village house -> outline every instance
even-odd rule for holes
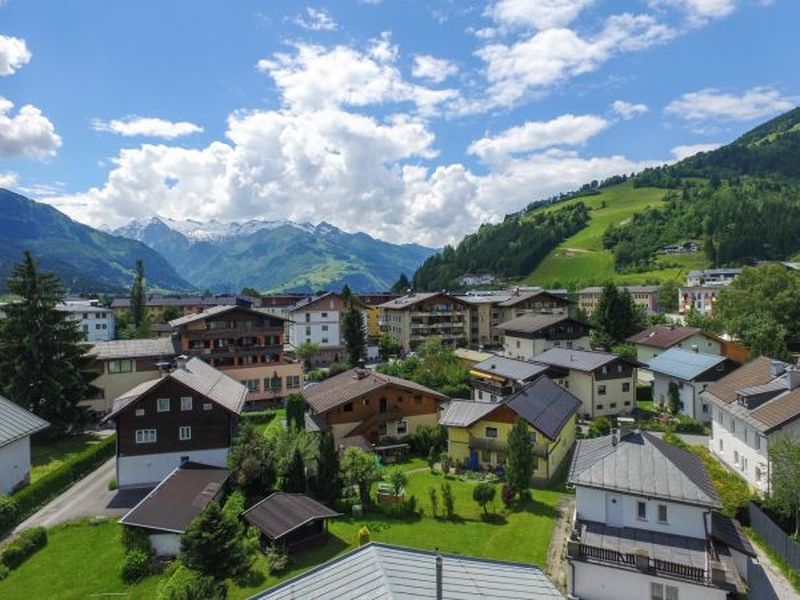
[[[305,390],[304,395],[307,404],[314,416],[325,422],[332,430],[336,444],[347,446],[353,445],[369,448],[387,438],[397,440],[416,431],[419,425],[437,425],[440,403],[449,400],[446,396],[415,382],[375,372],[362,368],[354,368],[329,378]]]
[[[137,504],[118,521],[122,526],[142,531],[148,537],[151,546],[157,557],[163,559],[173,558],[179,555],[181,538],[192,521],[213,501],[221,503],[225,492],[225,485],[231,474],[227,469],[190,462],[185,462],[177,467]]]
[[[563,600],[563,596],[541,570],[533,565],[475,558],[371,542],[351,551],[341,554],[322,564],[254,596],[252,600],[296,600],[301,599],[328,600],[370,600],[431,600],[480,598],[484,600]]]
[[[178,336],[180,353],[193,357],[198,357],[246,386],[248,390],[248,403],[252,406],[267,404],[272,405],[282,402],[289,394],[299,393],[302,388],[302,364],[288,357],[284,350],[284,319],[247,306],[235,305],[220,305],[170,321],[174,334]]]
[[[535,457],[533,479],[538,482],[550,481],[574,444],[576,416],[581,406],[580,400],[545,376],[541,376],[507,398],[497,403],[461,400],[451,400],[438,422],[448,430],[448,455],[472,469],[504,465],[506,461],[506,445],[510,431],[515,421],[520,418],[527,423],[533,445]]]
[[[643,309],[646,314],[653,314],[659,311],[659,286],[651,285],[634,285],[630,286],[620,286],[620,288],[628,291],[631,295],[635,304]],[[596,286],[581,289],[578,294],[578,304],[583,313],[588,316],[592,314],[602,295],[603,287]]]
[[[239,417],[247,396],[247,388],[197,357],[187,360],[179,359],[175,368],[159,378],[142,383],[116,399],[112,410],[103,421],[113,421],[116,429],[116,480],[119,488],[150,487],[160,482],[176,468],[188,461],[216,467],[226,467],[229,450],[237,430]]]
[[[92,384],[97,390],[95,397],[80,403],[99,415],[104,415],[112,410],[114,400],[123,394],[141,383],[161,377],[175,358],[180,353],[176,338],[169,337],[103,341],[95,343],[87,353],[94,359],[91,368],[99,374]]]
[[[526,314],[501,324],[497,328],[500,333],[504,355],[514,358],[528,360],[554,347],[585,349],[590,349],[590,325],[563,315]]]
[[[679,413],[695,420],[707,423],[711,421],[711,411],[708,403],[701,394],[709,384],[720,379],[738,367],[737,363],[725,357],[712,354],[705,354],[695,351],[674,347],[652,359],[646,366],[653,376],[653,400],[662,407],[669,404],[671,389],[677,394]]]
[[[115,336],[115,315],[113,310],[103,306],[96,300],[69,300],[55,306],[58,310],[66,314],[67,321],[73,323],[81,334],[84,341],[91,342],[106,340],[113,340]]]
[[[470,327],[470,305],[458,298],[443,292],[423,293],[413,292],[380,305],[381,315],[381,332],[389,334],[399,343],[404,352],[416,351],[421,344],[428,340],[436,338],[441,340],[444,345],[454,348],[468,343]]]
[[[474,365],[470,370],[471,384],[473,395],[473,400],[478,401],[498,402],[509,396],[549,370],[548,366],[527,361],[519,360],[497,355],[492,355],[483,361]]]
[[[288,313],[291,320],[289,327],[289,342],[295,349],[304,343],[309,342],[315,344],[319,350],[312,360],[312,365],[327,365],[344,360],[346,354],[342,334],[342,322],[348,308],[347,301],[343,295],[332,292],[326,292],[320,295],[305,298],[288,309]]]
[[[728,285],[734,281],[742,272],[742,268],[717,268],[711,269],[696,270],[689,272],[686,278],[686,286],[699,286],[712,285],[723,286]]]
[[[647,363],[660,354],[671,348],[680,348],[688,350],[696,350],[701,353],[718,355],[722,354],[722,340],[715,335],[694,327],[684,327],[673,325],[653,325],[627,338],[627,342],[636,346],[638,360],[643,363]]]
[[[730,594],[745,592],[748,575],[748,564],[753,551],[738,523],[717,513],[721,503],[700,459],[694,454],[671,445],[649,433],[623,430],[604,437],[578,440],[568,480],[575,490],[575,507],[571,533],[567,546],[568,573],[566,578],[570,597],[588,600],[726,600]]]
[[[49,427],[49,423],[17,404],[5,398],[0,395],[0,496],[10,493],[27,484],[29,480],[31,468],[31,436]]]
[[[746,480],[752,488],[762,493],[768,493],[770,488],[770,463],[768,451],[771,443],[783,436],[800,440],[800,371],[796,366],[764,357],[758,357],[719,380],[708,385],[702,397],[713,407],[712,431],[709,448],[713,454],[729,468]]]
[[[576,396],[582,403],[580,414],[587,417],[612,416],[630,413],[635,405],[637,363],[612,353],[595,351],[560,348],[554,348],[534,357],[533,361],[550,367],[549,376],[560,385]]]

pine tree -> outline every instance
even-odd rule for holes
[[[92,361],[86,354],[82,343],[82,333],[56,307],[64,298],[64,290],[58,278],[52,273],[40,271],[31,254],[26,251],[22,262],[14,267],[8,281],[8,290],[21,298],[18,302],[9,303],[5,308],[6,318],[0,322],[0,389],[5,396],[48,421],[58,431],[66,431],[79,424],[85,416],[84,410],[78,406],[79,402],[90,397],[96,389],[90,384],[97,374],[88,369]]]
[[[146,304],[144,284],[144,268],[141,260],[136,260],[134,281],[131,287],[130,294],[130,305],[131,317],[133,324],[136,329],[140,328],[143,323],[145,318]]]
[[[506,448],[507,456],[506,479],[516,494],[524,495],[530,487],[534,469],[535,458],[530,433],[526,422],[522,418],[517,418],[509,433]]]
[[[181,560],[188,567],[219,580],[239,575],[249,570],[252,560],[243,527],[237,519],[225,515],[216,501],[212,501],[189,525],[181,540]]]
[[[232,481],[251,499],[261,499],[273,490],[277,478],[272,441],[260,433],[253,425],[245,424],[240,430],[232,446],[228,461],[232,474]]]
[[[346,284],[341,292],[349,306],[345,313],[342,324],[344,340],[350,366],[356,366],[365,354],[365,330],[363,320],[361,313],[356,305],[356,299]]]
[[[296,394],[292,394],[288,396],[286,403],[286,419],[287,427],[298,429],[305,429],[305,401],[302,395]]]
[[[600,298],[592,314],[593,336],[593,346],[609,349],[615,345],[620,344],[643,327],[643,321],[642,312],[636,304],[628,291],[618,289],[613,283],[608,283],[604,287]]]
[[[339,457],[333,436],[330,432],[324,432],[319,437],[318,463],[315,490],[315,495],[317,499],[329,505],[333,505],[341,496],[342,488]]]
[[[411,287],[411,283],[405,273],[401,273],[398,279],[392,287],[390,291],[396,294],[406,294]]]
[[[299,449],[295,449],[283,480],[283,491],[293,493],[305,493],[306,489],[306,483],[305,464],[301,453]]]

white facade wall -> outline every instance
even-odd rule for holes
[[[723,589],[695,584],[671,578],[657,577],[634,570],[578,561],[570,561],[567,583],[570,596],[582,600],[649,600],[651,596],[651,582],[678,587],[678,600],[726,600],[727,594]]]
[[[712,413],[711,407],[707,401],[701,397],[701,392],[705,390],[707,384],[687,381],[660,373],[653,373],[653,400],[660,405],[668,404],[670,382],[677,384],[679,388],[679,400],[681,404],[680,413],[693,419],[707,423],[711,421]]]
[[[535,339],[530,339],[509,335],[505,335],[503,341],[505,355],[514,358],[524,360],[531,360],[536,356],[552,348],[557,347],[580,349],[590,349],[590,340],[588,336],[581,337],[574,340],[548,340],[539,338]]]
[[[757,432],[752,428],[723,408],[714,405],[713,410],[712,435],[709,441],[709,450],[730,469],[742,477],[752,486],[760,491],[764,492],[768,491],[768,439]]]
[[[706,532],[710,530],[710,517],[709,510],[702,507],[598,489],[581,486],[576,486],[576,518],[608,524],[610,526],[627,527],[701,539],[706,539]],[[612,497],[622,504],[621,515],[622,523],[609,523],[607,517],[607,507]],[[668,518],[666,523],[659,523],[658,518],[658,504],[667,505]],[[644,501],[647,505],[647,520],[638,519],[638,501]]]
[[[27,436],[0,447],[0,495],[9,494],[21,484],[27,481],[30,473],[31,464],[30,453],[30,437]]]
[[[119,488],[155,486],[186,460],[217,467],[227,467],[228,448],[220,448],[218,449],[192,450],[181,452],[127,456],[117,456],[117,480]]]
[[[180,545],[181,535],[176,533],[159,533],[149,535],[149,539],[152,547],[157,557],[161,557],[170,558],[178,556],[180,552]]]
[[[75,324],[84,337],[85,341],[92,342],[113,340],[115,337],[115,316],[113,311],[100,307],[88,305],[84,306],[70,305],[68,311],[67,320]]]

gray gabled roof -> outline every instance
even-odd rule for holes
[[[547,366],[528,361],[495,355],[474,365],[472,369],[518,381],[523,382],[543,373],[548,370]]]
[[[447,405],[443,411],[438,423],[443,426],[463,427],[467,427],[478,421],[502,405],[501,403],[466,400],[452,400]]]
[[[7,445],[22,438],[29,436],[42,430],[48,427],[49,423],[21,406],[1,396],[0,397],[0,447]]]
[[[727,357],[710,354],[706,354],[674,347],[651,359],[648,363],[647,367],[650,371],[674,377],[686,381],[693,381],[705,372],[718,366],[723,366]]]
[[[566,316],[560,315],[529,313],[500,324],[496,328],[504,332],[513,337],[513,333],[529,334],[533,334],[564,321],[577,322],[576,320]]]
[[[695,455],[670,444],[646,432],[633,432],[614,442],[616,434],[578,441],[570,470],[569,483],[642,496],[646,496],[714,508],[721,507],[720,500],[700,459]]]
[[[338,557],[253,597],[253,600],[296,600],[301,599],[328,600],[434,600],[436,596],[436,553],[434,552],[376,543],[371,543]],[[448,600],[563,600],[563,596],[541,570],[533,565],[496,561],[441,553],[442,565],[443,599]]]
[[[159,357],[167,357],[176,355],[178,351],[176,347],[176,340],[170,337],[101,341],[96,342],[88,352],[98,360],[106,360],[132,358]]]
[[[572,416],[576,414],[581,405],[581,401],[572,394],[545,376],[541,376],[532,383],[521,389],[506,400],[507,405],[536,429],[552,440],[556,439],[563,428]]]
[[[561,348],[552,348],[534,357],[532,361],[552,366],[569,369],[573,369],[590,372],[617,359],[626,360],[615,354],[607,352]]]

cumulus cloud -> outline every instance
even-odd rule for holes
[[[412,69],[412,75],[418,78],[427,79],[435,83],[440,83],[446,79],[458,73],[458,68],[456,64],[451,61],[425,54],[419,54],[414,56],[414,61]]]
[[[297,16],[293,21],[302,28],[314,31],[332,31],[337,29],[338,25],[326,10],[322,8],[306,7],[306,13]]]
[[[468,147],[468,153],[477,156],[486,162],[500,162],[508,159],[511,155],[529,152],[555,146],[573,146],[583,144],[606,128],[610,124],[605,119],[592,115],[579,115],[565,114],[551,120],[542,122],[527,122],[522,125],[510,128],[495,137],[485,137],[475,141]]]
[[[499,0],[487,8],[487,13],[500,25],[509,28],[525,27],[539,29],[545,29],[563,27],[572,22],[586,8],[593,4],[595,0]]]
[[[184,121],[175,122],[159,118],[149,117],[130,116],[123,119],[115,119],[108,121],[97,119],[92,120],[92,128],[97,131],[108,132],[127,137],[139,136],[156,137],[171,139],[203,131],[203,128],[193,123]]]
[[[628,120],[640,115],[647,113],[649,109],[647,105],[642,103],[632,103],[621,100],[616,100],[611,104],[610,108],[612,112],[624,120]]]
[[[768,116],[791,109],[795,106],[795,100],[783,96],[781,92],[775,89],[766,87],[754,87],[739,95],[723,92],[717,89],[709,88],[685,94],[680,98],[669,103],[665,109],[665,113],[690,121],[726,120],[735,121],[746,121]]]
[[[672,148],[671,152],[675,160],[681,160],[702,152],[709,152],[718,148],[723,144],[717,143],[699,143],[701,144],[681,145]]]
[[[12,172],[0,172],[0,188],[9,188],[17,185],[18,181],[18,177],[16,173]]]
[[[45,117],[40,109],[30,104],[22,106],[14,115],[12,111],[14,104],[0,95],[0,156],[9,157],[29,157],[42,159],[54,156],[62,143],[61,138],[55,131],[55,127],[50,120]]]
[[[8,76],[13,74],[19,69],[30,61],[32,55],[28,49],[25,40],[18,38],[0,34],[0,76]]]
[[[709,21],[726,17],[733,13],[737,7],[737,0],[650,0],[649,4],[654,7],[669,7],[677,9],[681,11],[685,14],[689,24],[695,26],[700,26],[704,25]]]

